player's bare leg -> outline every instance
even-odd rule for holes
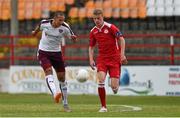
[[[104,85],[105,77],[106,77],[106,73],[102,71],[101,71],[97,73],[97,77],[99,82],[98,85],[98,92],[101,103],[101,107],[99,111],[100,112],[107,112],[106,103],[106,93]]]
[[[111,85],[112,91],[115,93],[113,94],[117,94],[119,87],[119,79],[117,78],[111,78]]]
[[[65,72],[58,72],[57,74],[59,82],[60,89],[62,94],[63,103],[64,111],[67,112],[71,112],[72,111],[69,106],[68,103],[67,96],[68,98],[67,89],[67,82],[65,80]]]
[[[45,76],[46,80],[46,82],[50,91],[53,96],[55,103],[59,103],[61,97],[61,93],[57,92],[56,87],[54,81],[53,72],[51,66],[49,69],[48,67],[45,71],[46,78]]]

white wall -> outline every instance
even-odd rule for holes
[[[9,75],[9,70],[7,69],[0,69],[0,92],[8,92],[8,87],[9,83],[8,85]]]

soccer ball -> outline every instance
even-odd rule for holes
[[[88,76],[88,71],[85,69],[79,69],[77,74],[76,78],[79,82],[83,82],[87,81],[89,74]]]

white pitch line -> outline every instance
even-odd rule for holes
[[[127,105],[121,105],[109,104],[109,105],[106,106],[110,106],[119,107],[130,108],[128,109],[123,109],[119,108],[118,111],[119,112],[126,112],[130,111],[128,112],[133,111],[141,111],[143,109],[140,107]],[[93,105],[81,105],[84,106],[95,106]]]
[[[134,106],[124,105],[120,105],[120,106],[128,108],[132,108],[133,111],[141,111],[143,109],[140,107]],[[129,111],[127,110],[122,110],[125,111]]]
[[[127,105],[107,105],[110,106],[119,106],[127,108],[131,108],[133,110],[120,110],[123,111],[141,111],[143,109],[140,107]]]

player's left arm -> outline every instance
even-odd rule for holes
[[[122,34],[119,30],[114,24],[113,26],[112,24],[111,29],[114,35],[117,40],[118,46],[120,46],[121,50],[120,54],[121,52],[120,56],[121,54],[121,63],[123,64],[127,64],[128,63],[127,59],[125,55],[125,40]]]
[[[68,29],[66,33],[66,37],[72,39],[74,41],[72,42],[77,42],[77,37],[72,30],[69,25],[65,22],[63,24],[65,25],[67,29]]]
[[[127,64],[128,63],[127,59],[125,55],[125,41],[124,37],[120,36],[122,37],[117,37],[119,38],[118,43],[120,45],[121,49],[121,60],[122,64]]]

